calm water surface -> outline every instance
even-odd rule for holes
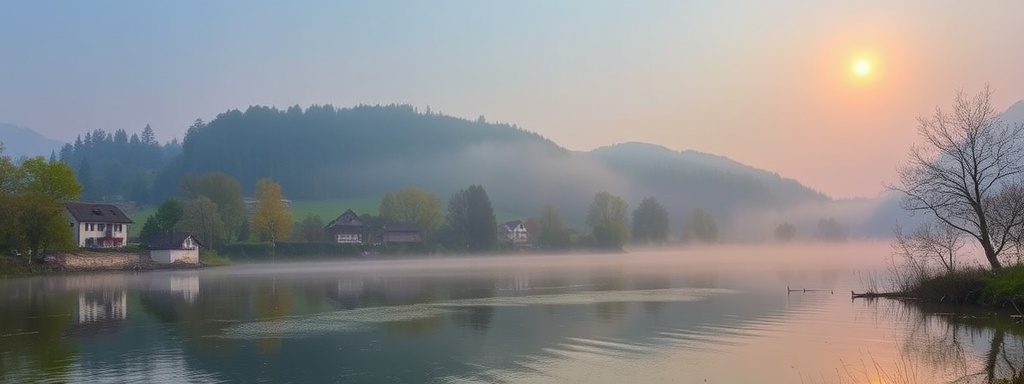
[[[989,314],[957,314],[949,308],[925,308],[892,301],[851,300],[849,291],[885,284],[889,246],[880,243],[833,246],[743,247],[678,250],[635,251],[627,254],[493,257],[469,259],[378,260],[242,265],[193,271],[58,276],[0,281],[0,382],[193,382],[200,383],[379,382],[390,383],[459,382],[577,382],[782,383],[985,382],[991,377],[1010,377],[1024,367],[1023,329]]]

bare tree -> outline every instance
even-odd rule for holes
[[[987,86],[982,92],[972,96],[960,91],[954,99],[951,113],[937,108],[932,116],[919,118],[918,133],[925,143],[911,147],[909,160],[899,168],[899,185],[890,187],[904,194],[903,207],[909,210],[928,212],[940,222],[976,240],[982,249],[994,273],[1001,270],[1000,254],[1013,244],[1012,235],[1021,224],[1021,212],[1002,212],[1008,207],[1016,205],[1019,210],[1022,204],[999,204],[997,197],[1004,188],[1017,182],[1024,170],[1022,166],[1024,125],[1018,124],[1010,125],[1001,121],[990,104],[991,92]]]
[[[925,223],[909,234],[903,232],[898,224],[895,229],[895,238],[894,251],[908,262],[909,266],[915,269],[919,276],[927,275],[931,270],[931,265],[936,262],[948,273],[954,273],[959,263],[958,259],[962,248],[965,244],[964,236],[962,232],[944,223]]]

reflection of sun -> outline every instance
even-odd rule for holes
[[[865,59],[859,59],[854,61],[851,67],[853,74],[859,77],[865,77],[871,74],[872,70],[872,64],[869,60]]]

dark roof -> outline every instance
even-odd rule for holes
[[[326,226],[328,228],[336,226],[350,226],[361,227],[364,225],[358,215],[354,213],[351,209],[347,210],[341,215],[328,223]]]
[[[509,230],[513,230],[517,227],[523,224],[522,221],[518,220],[513,220],[515,221],[509,221],[501,225],[503,226],[500,227],[506,228]]]
[[[414,222],[392,222],[384,224],[384,230],[388,232],[419,232],[420,230],[419,226]]]
[[[134,222],[115,205],[108,204],[69,202],[64,205],[68,211],[77,221],[82,222],[115,223],[129,224]]]
[[[165,233],[161,233],[154,235],[147,245],[149,249],[179,249],[184,241],[189,237],[192,237],[195,242],[200,246],[204,246],[198,239],[198,238],[191,233],[187,232],[169,232]]]

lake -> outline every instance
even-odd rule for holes
[[[732,246],[710,248],[637,250],[621,254],[536,255],[260,264],[245,264],[198,270],[62,275],[0,281],[0,382],[131,382],[260,383],[351,382],[368,383],[554,382],[803,383],[884,383],[987,382],[989,377],[1011,377],[1024,368],[1024,329],[1002,316],[885,300],[852,300],[849,292],[887,285],[889,244],[865,243],[836,245]]]

